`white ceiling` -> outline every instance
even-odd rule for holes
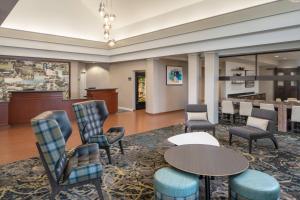
[[[183,0],[113,0],[113,10],[117,17],[113,27],[115,38],[118,40],[143,34],[174,26],[207,18],[255,6],[278,0]],[[101,18],[98,12],[98,8],[100,0],[20,0],[1,26],[1,27],[47,34],[99,41],[103,41],[103,32]]]

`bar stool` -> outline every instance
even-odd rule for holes
[[[297,130],[296,126],[299,122],[300,124],[300,106],[292,106],[291,122],[291,130],[294,134],[295,130]]]
[[[273,104],[260,103],[260,109],[269,110],[275,111],[275,108]]]
[[[236,114],[238,113],[238,110],[234,109],[234,106],[232,101],[224,100],[222,102],[222,118],[224,121],[225,117],[225,116],[229,116],[228,122],[229,120],[232,123],[236,122],[235,121]]]
[[[251,102],[240,102],[239,112],[240,118],[240,123],[242,123],[243,118],[245,122],[249,116],[251,116],[253,106]]]

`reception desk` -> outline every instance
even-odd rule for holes
[[[81,99],[63,100],[63,91],[12,91],[10,101],[8,105],[8,123],[11,125],[21,124],[25,123],[29,123],[32,118],[45,111],[52,110],[65,110],[68,114],[68,115],[71,120],[76,119],[72,109],[72,104],[78,102],[83,101],[86,99]]]
[[[0,102],[0,126],[13,125],[24,124],[29,123],[32,118],[43,112],[51,110],[65,110],[69,116],[70,120],[75,120],[75,115],[71,104],[88,100],[105,100],[110,113],[116,113],[118,110],[118,94],[115,89],[87,89],[87,99],[69,99],[65,100],[63,96],[63,91],[36,91],[32,90],[24,91],[11,91],[11,97],[9,102]]]
[[[104,100],[106,103],[109,113],[116,113],[118,110],[118,93],[116,92],[117,88],[111,88],[107,89],[87,89],[87,98],[90,100]]]
[[[0,101],[0,126],[7,126],[8,124],[8,102],[2,101]]]

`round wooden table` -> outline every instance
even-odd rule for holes
[[[244,171],[249,167],[249,163],[247,159],[239,153],[227,148],[223,147],[219,147],[210,145],[196,144],[187,144],[189,145],[184,145],[173,147],[166,151],[164,155],[165,160],[172,166],[180,170],[190,173],[205,177],[205,182],[206,200],[210,199],[210,177],[219,176],[229,176],[233,175],[238,174]]]

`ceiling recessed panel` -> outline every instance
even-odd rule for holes
[[[263,4],[272,2],[277,0],[112,0],[112,10],[117,16],[116,20],[113,24],[113,34],[117,40],[123,39],[155,31],[199,20]],[[102,20],[98,12],[98,7],[101,0],[20,0],[3,23],[1,27],[40,33],[90,40],[103,41],[103,37]]]

